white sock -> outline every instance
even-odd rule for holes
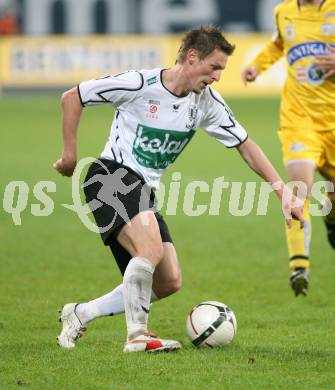
[[[152,289],[153,274],[155,269],[155,265],[145,258],[141,257],[135,257],[130,260],[125,272],[123,282],[123,293],[125,310],[127,327],[127,336],[128,340],[147,332],[147,326],[150,302],[150,298]]]
[[[121,283],[120,285],[110,292],[102,296],[88,302],[79,304],[76,308],[76,313],[82,323],[86,324],[96,318],[104,316],[110,316],[122,313],[124,313],[123,286]],[[157,301],[159,299],[153,290],[151,292],[151,302]]]

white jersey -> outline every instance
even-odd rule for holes
[[[170,92],[164,85],[162,81],[162,75],[163,69],[151,69],[153,70],[131,71],[113,76],[82,82],[78,87],[79,95],[83,106],[107,103],[112,104],[116,109],[110,135],[101,157],[119,162],[137,172],[151,187],[158,188],[160,179],[165,170],[173,163],[189,142],[198,128],[202,128],[209,134],[229,148],[237,146],[244,142],[247,138],[247,134],[243,127],[236,121],[232,113],[218,92],[208,87],[198,94],[192,92],[184,97],[180,97]]]

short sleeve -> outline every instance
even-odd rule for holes
[[[78,85],[78,91],[82,106],[109,103],[117,107],[126,102],[132,100],[143,86],[143,76],[140,72],[134,71],[129,71],[127,72],[112,76],[108,76],[83,82]]]
[[[236,147],[243,143],[248,137],[246,130],[236,121],[232,112],[221,96],[217,91],[208,88],[206,99],[207,101],[205,113],[200,125],[206,132],[228,148]]]

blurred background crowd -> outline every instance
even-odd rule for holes
[[[270,31],[272,27],[272,9],[280,0],[136,0],[0,0],[0,34],[26,34],[30,35],[41,34],[103,34],[114,33],[118,34],[137,33],[169,33],[185,31],[194,25],[212,23],[219,25],[229,32],[254,31]]]
[[[283,81],[282,65],[277,65],[258,80],[252,88],[244,88],[240,78],[240,72],[242,68],[266,42],[273,30],[273,9],[281,0],[87,0],[0,0],[0,92],[41,89],[46,90],[62,90],[83,80],[121,72],[130,69],[139,69],[170,66],[174,63],[179,46],[181,33],[200,25],[215,24],[222,28],[230,41],[236,45],[236,50],[220,82],[216,87],[223,95],[268,94],[278,93]]]

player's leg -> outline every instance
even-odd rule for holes
[[[64,348],[71,348],[75,347],[75,343],[85,332],[90,322],[100,317],[117,315],[125,312],[123,293],[123,284],[121,283],[111,291],[102,296],[84,303],[74,303],[66,304],[61,311],[61,315],[63,318],[63,330],[61,334],[58,338],[59,345]],[[162,260],[156,268],[153,277],[153,288],[151,292],[151,303],[164,298],[179,290],[181,283],[181,278],[179,265],[177,255],[174,246],[171,242],[163,242],[164,254]],[[118,242],[113,240],[113,253],[119,265],[120,269],[125,271],[126,267],[132,257]]]
[[[162,260],[155,270],[153,277],[153,285],[150,302],[152,303],[168,296],[179,290],[181,286],[181,278],[179,265],[177,255],[174,246],[171,242],[163,242],[164,254]],[[119,284],[116,288],[102,296],[87,302],[78,304],[75,311],[84,328],[93,320],[100,317],[117,315],[124,312],[123,285]],[[124,271],[132,256],[116,241],[112,243],[114,256],[117,260],[118,264],[122,264],[122,269],[124,266]]]
[[[123,289],[122,282],[111,291],[101,296],[84,303],[79,304],[76,309],[76,312],[81,321],[86,325],[95,319],[100,317],[117,315],[124,312]],[[119,244],[115,237],[111,236],[108,243],[122,275],[123,275],[132,256]],[[151,297],[151,302],[157,300],[156,294],[152,290]]]
[[[324,132],[321,137],[322,137],[324,148],[323,158],[320,163],[318,167],[319,171],[323,176],[326,180],[331,182],[333,186],[332,191],[329,191],[326,195],[331,203],[332,207],[328,215],[325,216],[324,220],[327,230],[327,237],[329,242],[333,249],[335,249],[335,194],[334,190],[335,186],[335,131],[330,131],[328,132]]]
[[[327,195],[330,201],[331,201],[332,207],[330,213],[325,217],[325,221],[327,228],[328,240],[334,250],[335,248],[335,191],[331,192],[328,192]],[[329,177],[328,180],[332,182],[333,187],[335,190],[335,177]],[[335,155],[335,150],[334,153]]]
[[[304,215],[305,221],[304,228],[301,230],[299,221],[293,220],[290,230],[286,225],[286,236],[290,262],[290,268],[292,271],[290,278],[290,284],[296,295],[306,295],[309,282],[309,274],[310,258],[309,258],[311,234],[311,220],[309,212],[310,199],[310,195],[314,177],[315,165],[313,162],[307,160],[305,161],[292,161],[287,163],[286,168],[289,182],[294,181],[304,183],[307,193],[302,196],[307,195],[304,205]]]
[[[174,245],[170,242],[163,242],[164,250],[164,255],[163,259],[157,267],[156,267],[153,279],[153,290],[157,298],[158,299],[162,299],[171,295],[178,291],[181,287],[182,282],[180,268],[179,264],[178,259]]]
[[[180,270],[175,248],[171,242],[162,242],[159,234],[159,240],[163,250],[163,256],[155,268],[152,281],[148,283],[148,275],[152,268],[151,264],[147,267],[150,260],[143,256],[152,256],[152,249],[138,248],[141,241],[148,241],[145,234],[148,230],[148,226],[142,226],[142,232],[133,240],[130,233],[123,234],[121,243],[126,241],[130,243],[126,250],[119,244],[114,244],[114,253],[121,271],[125,270],[124,281],[111,292],[90,302],[81,304],[66,304],[62,311],[63,321],[63,330],[57,341],[63,348],[73,348],[77,339],[82,336],[88,323],[97,317],[124,312],[127,307],[127,297],[131,309],[127,319],[128,331],[128,338],[136,341],[127,343],[125,349],[128,352],[150,350],[150,351],[180,349],[180,344],[176,341],[159,339],[152,334],[148,334],[147,325],[148,310],[150,301],[161,299],[175,292],[180,288],[181,282]],[[131,221],[131,229],[137,233],[136,222],[142,225],[140,221],[140,214]],[[127,280],[127,271],[130,267],[134,267]],[[132,334],[133,329],[139,333]],[[145,272],[143,283],[143,267]],[[155,217],[150,222],[157,221]],[[129,333],[129,321],[131,325]],[[150,296],[148,301],[148,291]]]
[[[325,223],[327,230],[327,234],[328,240],[333,249],[335,249],[335,192],[328,192],[327,195],[332,205],[331,211],[330,212],[325,218]],[[328,179],[333,183],[333,188],[335,188],[335,178]]]
[[[65,348],[73,348],[77,339],[82,336],[88,325],[91,321],[99,317],[117,315],[115,314],[124,313],[123,286],[121,283],[113,290],[102,296],[87,302],[78,304],[74,303],[65,305],[62,311],[63,323],[63,330],[61,334],[58,338],[58,343]],[[151,291],[151,302],[164,298],[178,290],[181,285],[181,278],[180,269],[176,252],[167,225],[162,217],[156,212],[156,218],[159,225],[161,238],[163,241],[164,254],[161,263],[156,267],[153,278],[153,285],[154,290]],[[119,244],[115,237],[111,237],[109,244],[120,270],[123,275],[132,256]]]
[[[309,251],[311,236],[311,221],[309,213],[310,195],[315,169],[318,168],[324,152],[324,146],[323,141],[318,132],[314,132],[300,127],[301,123],[296,123],[296,128],[281,128],[278,134],[281,142],[283,155],[283,161],[286,168],[289,181],[301,181],[307,186],[307,197],[304,206],[304,212],[305,224],[304,229],[300,229],[300,224],[293,220],[293,225],[291,229],[286,228],[286,235],[289,254],[291,272],[290,284],[296,295],[306,295],[309,282],[309,268],[310,262]]]
[[[132,257],[126,269],[123,280],[123,295],[127,327],[127,340],[124,351],[128,352],[170,350],[178,349],[182,346],[176,341],[158,339],[155,335],[148,333],[147,327],[151,293],[155,268],[159,266],[163,258],[164,250],[161,238],[159,226],[154,212],[150,211],[144,211],[132,218],[131,223],[122,227],[117,237],[118,242],[129,252]],[[143,224],[143,216],[145,220]]]
[[[75,343],[85,332],[90,322],[99,317],[110,316],[125,312],[124,311],[123,294],[123,287],[121,283],[111,291],[97,298],[91,300],[87,302],[66,304],[60,311],[60,322],[62,322],[62,330],[60,334],[57,338],[59,345],[64,348],[75,348]],[[109,244],[113,243],[113,253],[116,260],[123,275],[127,265],[131,258],[128,252],[113,238]],[[152,292],[151,300],[155,300],[155,294]]]
[[[324,221],[326,226],[327,232],[327,236],[329,243],[334,250],[335,248],[335,192],[333,191],[325,194],[326,198],[327,197],[331,204],[331,209],[329,213],[324,217]],[[320,170],[320,172],[326,180],[332,183],[333,189],[335,189],[335,178],[329,175],[324,171]]]

